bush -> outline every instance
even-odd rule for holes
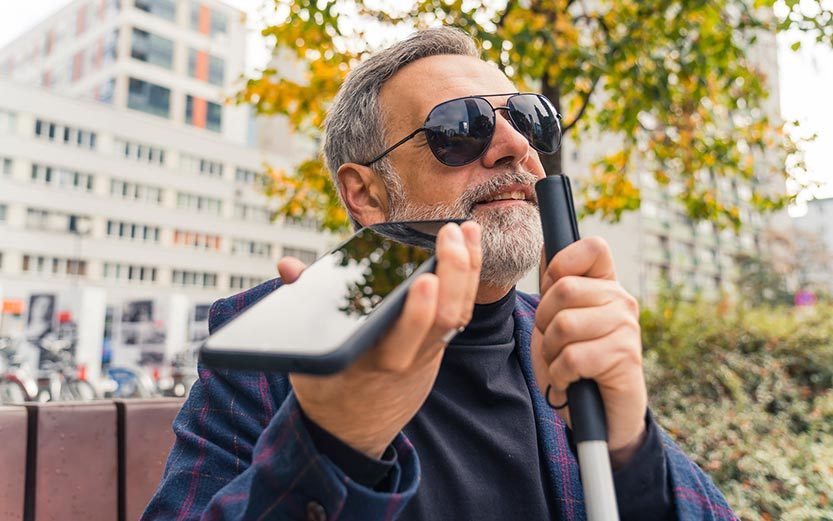
[[[819,306],[813,309],[731,307],[711,304],[673,304],[661,302],[656,309],[643,311],[642,320],[646,372],[652,407],[660,424],[714,480],[742,520],[833,520],[833,344],[833,306]]]

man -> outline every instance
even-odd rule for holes
[[[619,507],[622,519],[734,519],[732,512],[708,478],[659,430],[647,410],[636,301],[617,284],[611,254],[601,239],[584,239],[563,250],[545,269],[540,299],[514,291],[515,282],[540,262],[542,238],[532,184],[544,174],[537,151],[551,152],[557,146],[552,131],[551,105],[537,95],[513,96],[517,89],[496,67],[480,60],[472,39],[454,29],[425,30],[358,65],[342,86],[326,122],[324,154],[350,216],[358,226],[390,220],[469,216],[473,221],[444,227],[437,239],[437,274],[424,274],[413,284],[402,313],[387,335],[344,372],[329,377],[201,370],[199,380],[173,426],[178,436],[160,486],[144,519],[342,519],[370,520],[513,519],[583,519],[585,508],[568,426],[567,385],[581,377],[595,378],[604,398]],[[210,320],[212,330],[280,284],[294,282],[304,265],[285,259],[278,265],[282,278],[213,305]]]

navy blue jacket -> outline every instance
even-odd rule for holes
[[[163,478],[142,519],[149,520],[188,520],[199,519],[248,520],[271,519],[292,520],[315,519],[373,521],[394,519],[415,493],[420,481],[419,458],[409,440],[400,433],[392,443],[397,463],[386,481],[388,490],[373,490],[356,483],[317,450],[301,418],[299,407],[286,374],[212,370],[201,366],[198,380],[174,422],[176,441],[168,459]],[[585,507],[577,462],[568,442],[566,424],[545,402],[533,376],[529,347],[538,297],[518,292],[514,314],[516,347],[532,400],[547,482],[560,520],[585,520]],[[711,480],[662,432],[678,518],[683,521],[737,519]],[[209,324],[212,331],[282,284],[279,278],[215,303],[210,310]]]

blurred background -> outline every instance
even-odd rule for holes
[[[186,395],[196,376],[194,350],[206,336],[210,303],[275,277],[277,259],[291,255],[310,263],[347,234],[347,222],[318,155],[322,115],[348,69],[370,52],[407,36],[413,29],[444,24],[462,27],[481,42],[484,57],[497,64],[521,89],[546,93],[564,115],[565,142],[561,153],[546,160],[546,169],[570,174],[576,188],[583,235],[602,235],[612,246],[621,283],[643,303],[643,334],[652,403],[660,422],[714,478],[744,519],[833,519],[833,214],[833,2],[728,0],[698,4],[679,1],[544,1],[438,2],[232,0],[35,0],[0,4],[0,397],[7,402]],[[532,273],[518,287],[536,292],[537,278]]]

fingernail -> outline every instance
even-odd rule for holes
[[[456,223],[450,223],[450,229],[448,233],[449,239],[455,241],[453,242],[461,243],[464,241],[464,237],[460,228]]]

